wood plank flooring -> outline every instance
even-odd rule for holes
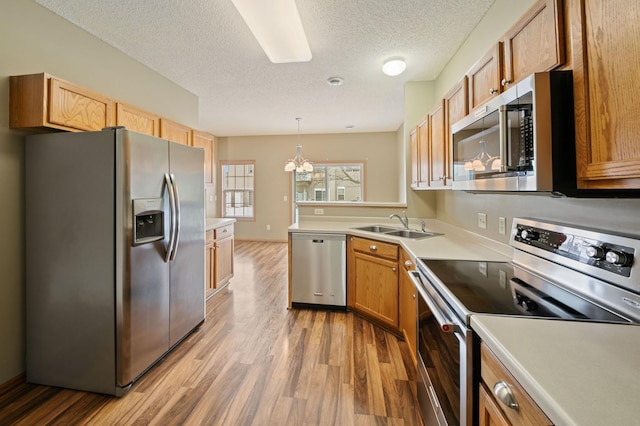
[[[135,383],[129,393],[122,398],[16,382],[0,395],[0,425],[372,425],[422,425],[417,410],[415,372],[406,343],[353,313],[312,310],[287,309],[287,243],[237,242],[235,248],[235,275],[229,287],[207,301],[207,318],[205,323]]]

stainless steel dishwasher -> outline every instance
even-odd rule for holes
[[[291,240],[292,306],[321,305],[329,307],[346,307],[346,234],[328,234],[292,233]]]

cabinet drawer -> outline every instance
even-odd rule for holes
[[[493,394],[494,387],[497,383],[502,382],[507,385],[516,401],[518,405],[517,409],[511,408],[496,397],[497,404],[512,424],[517,425],[552,425],[552,423],[537,405],[515,379],[495,356],[483,343],[481,346],[481,377],[488,390]]]
[[[392,260],[398,260],[398,246],[394,244],[373,240],[356,237],[352,237],[352,246],[353,250],[357,251]]]
[[[205,241],[207,244],[212,243],[213,243],[215,238],[214,235],[214,231],[212,230],[207,230],[205,234]]]
[[[226,225],[228,226],[221,227],[214,230],[214,237],[216,240],[227,237],[233,235],[233,225]]]

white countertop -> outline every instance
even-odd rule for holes
[[[328,217],[323,219],[303,220],[289,227],[289,232],[326,233],[334,233],[347,234],[400,244],[413,258],[420,257],[427,257],[437,259],[459,259],[509,261],[512,256],[512,249],[509,245],[500,243],[435,219],[425,219],[426,231],[444,234],[437,236],[421,239],[413,239],[391,236],[383,234],[357,230],[356,227],[375,224],[401,229],[402,227],[398,221],[391,221],[387,218],[354,218]],[[414,220],[410,220],[410,229],[420,229],[419,224]]]
[[[595,426],[612,425],[640,425],[640,325],[610,324],[484,315],[475,315],[470,319],[473,329],[496,355],[552,421],[557,425]],[[356,230],[352,228],[374,224],[400,228],[400,223],[381,218],[326,218],[302,220],[289,228],[289,232],[344,233],[400,244],[414,258],[419,257],[478,260],[510,260],[514,251],[511,247],[434,219],[425,220],[427,230],[445,234],[440,236],[415,240]],[[416,220],[410,220],[410,228],[419,229]]]
[[[556,425],[602,426],[607,425],[640,425],[640,325],[610,324],[483,315],[474,315],[471,319],[472,327],[552,421]]]
[[[230,225],[236,222],[236,219],[230,218],[206,218],[205,226],[205,230],[211,230],[219,228],[225,226]]]

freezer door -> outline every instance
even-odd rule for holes
[[[165,262],[166,238],[142,243],[134,242],[134,203],[136,211],[140,210],[133,200],[163,199],[161,208],[164,212],[164,236],[169,235],[168,191],[163,177],[169,168],[168,141],[117,128],[116,133],[116,251],[116,314],[117,380],[119,386],[126,386],[139,376],[169,349],[169,265]]]
[[[205,319],[205,283],[204,276],[205,266],[204,255],[205,224],[204,197],[204,174],[203,170],[204,150],[169,142],[170,172],[174,186],[177,206],[177,240],[170,261],[170,273],[171,277],[170,294],[170,346],[174,346]]]

